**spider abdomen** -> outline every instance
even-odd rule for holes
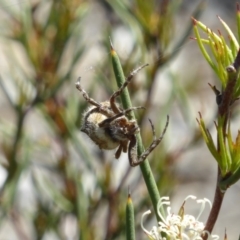
[[[110,150],[115,149],[119,145],[119,141],[116,139],[112,138],[111,134],[109,133],[108,129],[100,127],[99,128],[99,124],[107,118],[106,116],[98,112],[93,112],[95,111],[93,110],[97,108],[91,108],[84,114],[81,130],[81,131],[87,134],[93,142],[97,144],[100,149]]]

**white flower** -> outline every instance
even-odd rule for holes
[[[208,236],[208,240],[218,240],[220,236],[214,235],[210,235],[208,232],[204,231],[204,225],[199,219],[205,207],[206,203],[208,203],[211,209],[211,203],[207,198],[196,200],[197,203],[201,203],[200,211],[196,219],[193,215],[184,215],[184,205],[186,200],[191,199],[196,199],[196,196],[189,195],[184,201],[180,209],[178,214],[171,213],[171,209],[170,204],[169,197],[162,197],[159,202],[157,207],[159,216],[163,221],[158,223],[158,226],[154,226],[150,231],[146,230],[143,226],[143,220],[145,216],[151,213],[151,210],[146,211],[142,216],[141,224],[142,228],[147,235],[151,240],[164,240],[168,239],[173,240],[202,240],[201,234],[205,232]],[[163,208],[163,204],[168,206],[166,210],[167,212],[165,219],[160,210],[164,209]],[[165,237],[163,237],[165,233]]]

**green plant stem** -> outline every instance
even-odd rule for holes
[[[160,195],[154,178],[148,161],[147,158],[140,166],[141,171],[146,185],[152,202],[157,220],[160,221],[160,216],[158,216],[157,205],[160,199]],[[121,87],[124,82],[125,82],[125,78],[120,61],[116,52],[113,48],[112,44],[111,47],[111,52],[113,68],[115,75],[118,87]],[[124,109],[131,108],[132,106],[131,100],[128,91],[126,87],[121,95],[122,104],[124,108]],[[137,134],[138,150],[138,155],[140,155],[144,152],[144,148],[140,134]],[[130,118],[135,119],[134,113],[132,110],[131,113]]]
[[[134,208],[131,198],[130,194],[128,194],[128,198],[126,208],[126,240],[135,240],[135,229],[134,212]]]

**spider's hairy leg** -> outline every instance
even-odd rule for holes
[[[147,157],[160,143],[163,138],[168,126],[169,122],[169,116],[167,116],[167,120],[163,131],[160,137],[158,138],[156,137],[155,130],[154,126],[151,120],[149,118],[149,121],[151,125],[153,136],[153,141],[150,145],[141,155],[142,156],[137,157],[137,144],[136,137],[131,140],[133,141],[130,141],[128,155],[129,153],[129,161],[131,166],[133,167],[138,165],[142,163]]]
[[[128,149],[128,142],[130,141],[125,141],[121,143],[123,149],[121,150],[126,153]]]
[[[127,152],[127,149],[128,141],[124,141],[120,142],[120,144],[116,152],[115,153],[115,158],[118,159],[119,159],[119,158],[121,154],[121,152]]]
[[[87,102],[97,107],[101,107],[101,104],[94,100],[95,99],[90,98],[86,91],[81,87],[80,82],[81,78],[80,76],[75,84],[77,89],[80,91]]]
[[[116,152],[115,153],[115,158],[118,159],[119,159],[120,156],[122,151],[123,146],[120,144]]]
[[[116,104],[115,98],[116,99],[119,95],[120,97],[120,95],[130,82],[134,76],[136,74],[142,69],[150,64],[144,64],[132,71],[126,79],[126,80],[120,88],[115,92],[114,92],[110,98],[110,104],[112,109],[114,113],[120,113],[121,111],[117,105]]]
[[[141,109],[145,109],[144,107],[140,106],[139,107],[135,107],[129,108],[117,114],[112,117],[110,117],[106,119],[100,123],[99,122],[99,127],[103,127],[108,125],[113,121],[118,118],[124,116],[131,111]]]

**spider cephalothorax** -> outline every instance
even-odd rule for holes
[[[147,65],[143,65],[138,68],[131,73],[119,90],[112,94],[109,101],[102,102],[100,103],[89,97],[85,90],[80,86],[80,77],[76,84],[76,88],[80,91],[87,102],[94,106],[89,107],[83,115],[81,131],[85,133],[97,144],[100,149],[110,150],[118,147],[118,148],[115,154],[116,159],[120,158],[121,152],[128,152],[129,160],[131,166],[136,166],[143,162],[150,153],[160,143],[167,128],[168,122],[168,118],[166,125],[162,134],[159,138],[156,138],[154,128],[150,120],[154,136],[154,140],[147,150],[140,156],[137,155],[137,144],[136,135],[139,131],[139,127],[136,120],[129,120],[126,116],[130,111],[143,108],[144,107],[133,107],[125,110],[121,109],[115,101],[117,97],[121,94],[124,89],[128,84],[136,73]]]

